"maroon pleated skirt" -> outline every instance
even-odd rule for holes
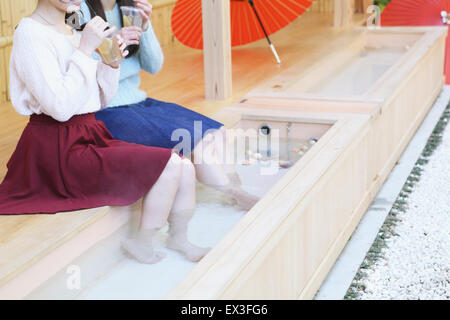
[[[7,164],[8,172],[0,187],[0,214],[20,214],[53,213],[99,207],[107,205],[124,206],[134,203],[146,194],[158,179],[171,156],[173,150],[130,143],[114,139],[101,121],[97,121],[93,113],[71,117],[69,121],[61,123],[46,115],[32,115],[29,122],[23,132],[15,151]]]

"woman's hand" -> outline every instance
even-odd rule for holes
[[[113,68],[117,69],[120,65],[123,60],[129,53],[129,51],[124,49],[128,46],[125,41],[121,36],[119,33],[115,36],[114,35],[113,41],[115,41],[120,49],[121,55],[121,59],[111,63],[107,63],[103,58],[101,55],[100,55],[102,58],[102,62],[107,65],[108,65]],[[97,53],[99,53],[97,49]]]
[[[139,41],[142,35],[142,29],[138,27],[134,26],[129,26],[131,27],[125,27],[120,30],[118,34],[120,35],[125,42],[127,46],[132,45],[139,45]]]
[[[150,20],[150,19],[152,12],[152,5],[146,0],[134,0],[135,4],[135,7],[141,9],[141,13],[143,20],[143,25],[142,29],[147,31]]]
[[[88,56],[91,57],[93,52],[98,48],[104,39],[115,31],[115,27],[106,30],[110,25],[101,18],[102,17],[97,16],[90,20],[86,25],[82,34],[80,42],[79,49]]]

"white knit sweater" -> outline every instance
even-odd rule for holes
[[[10,66],[10,96],[15,109],[20,115],[46,114],[61,122],[67,121],[74,115],[95,112],[108,105],[114,97],[117,90],[120,73],[119,69],[114,69],[89,57],[77,49],[80,42],[80,34],[74,31],[73,35],[66,35],[59,33],[53,29],[30,18],[23,18],[17,28],[14,34]]]

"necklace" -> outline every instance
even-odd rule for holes
[[[48,24],[53,26],[56,24],[52,23],[51,23],[45,18],[40,14],[37,12],[36,13],[37,15]]]
[[[40,14],[37,12],[35,12],[39,17],[49,25],[52,26],[52,29],[57,29],[56,25],[58,24],[52,23],[51,23]],[[54,31],[57,31],[59,33],[65,33],[57,30],[56,30]]]

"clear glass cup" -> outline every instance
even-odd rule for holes
[[[119,46],[115,38],[116,34],[118,33],[114,33],[105,38],[101,44],[98,48],[98,51],[101,56],[106,63],[109,64],[114,63],[122,59],[122,54]]]
[[[129,6],[121,6],[120,8],[122,11],[123,19],[123,23],[124,27],[135,26],[142,28],[143,26],[143,21],[141,13],[141,9]]]

